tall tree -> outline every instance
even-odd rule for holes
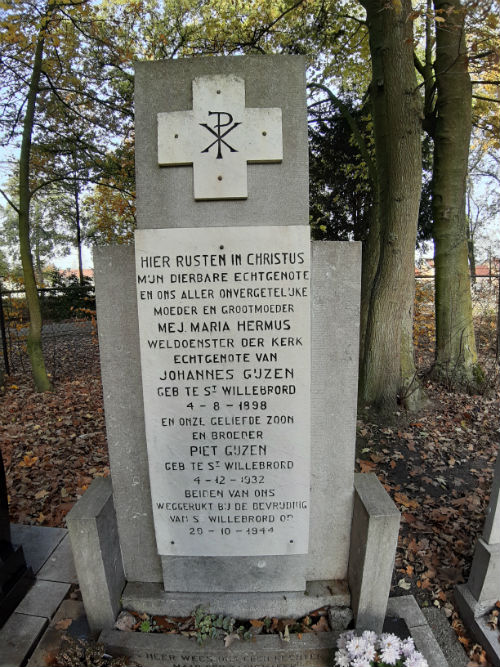
[[[484,58],[495,51],[485,47],[483,24],[488,26],[490,16],[484,4],[476,3],[472,8],[459,0],[428,0],[425,15],[425,52],[423,62],[415,55],[416,67],[422,77],[425,91],[424,127],[433,142],[433,166],[431,186],[432,196],[433,235],[435,251],[435,281],[436,349],[433,375],[449,384],[474,390],[481,387],[484,381],[484,375],[478,363],[472,314],[470,275],[471,240],[466,209],[467,180],[472,121],[472,85],[469,69],[471,60],[467,51],[466,22],[468,9],[482,12],[481,27],[477,29],[477,40],[473,45],[475,61],[478,55]],[[482,42],[482,49],[478,49],[478,42]]]
[[[39,190],[31,199],[30,208],[30,244],[37,283],[41,280],[42,273],[47,264],[55,255],[64,254],[67,247],[66,238],[61,232],[54,210],[53,199],[56,194],[52,191],[43,191]],[[20,263],[19,232],[18,214],[11,205],[0,206],[0,244],[7,250],[14,263]],[[13,201],[18,201],[18,184],[19,178],[17,170],[5,184],[5,193]]]
[[[27,303],[30,316],[30,323],[27,338],[27,347],[32,369],[35,386],[38,391],[46,391],[52,388],[46,370],[42,350],[41,338],[42,328],[42,319],[30,245],[30,204],[31,200],[30,181],[30,159],[35,113],[36,100],[38,93],[43,61],[43,54],[47,30],[57,8],[56,2],[49,0],[41,17],[37,34],[24,116],[19,164],[19,202],[18,209],[20,254],[23,270]]]
[[[33,195],[48,184],[75,178],[73,166],[57,159],[62,153],[46,149],[49,137],[58,135],[61,110],[70,111],[73,117],[100,126],[108,125],[111,118],[123,112],[116,100],[120,88],[107,75],[111,66],[116,70],[118,65],[109,58],[111,38],[104,39],[100,33],[102,29],[94,19],[93,3],[89,0],[48,0],[42,8],[36,0],[12,0],[0,6],[0,22],[5,35],[0,52],[0,74],[2,81],[0,102],[3,112],[1,121],[2,143],[14,145],[19,137],[19,177],[18,198],[15,202],[6,193],[2,193],[18,215],[19,243],[30,322],[27,345],[35,384],[38,391],[45,391],[51,388],[44,364],[41,342],[42,323],[30,243],[30,208]],[[88,67],[90,54],[93,60],[94,67]],[[120,56],[113,55],[119,65]]]
[[[475,387],[481,384],[484,377],[478,364],[472,315],[472,305],[469,274],[466,208],[466,188],[469,147],[471,132],[472,86],[469,74],[464,25],[465,11],[459,0],[434,0],[434,6],[437,17],[441,19],[436,26],[436,44],[435,73],[437,97],[434,131],[434,161],[432,187],[433,203],[436,283],[436,356],[433,374],[455,384]]]
[[[378,239],[378,259],[369,301],[368,314],[360,374],[360,398],[362,402],[386,410],[393,409],[398,400],[409,407],[415,407],[420,403],[421,396],[414,363],[412,334],[414,287],[414,257],[420,197],[422,168],[420,130],[421,108],[413,62],[413,41],[410,0],[387,2],[383,0],[359,0],[366,10],[372,65],[372,79],[370,90],[373,113],[380,228]]]

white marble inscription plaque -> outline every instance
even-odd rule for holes
[[[310,448],[310,247],[308,227],[267,227],[137,230],[136,235],[137,291],[146,433],[157,547],[160,555],[209,556],[246,556],[308,553],[309,522]]]
[[[245,108],[245,80],[233,75],[216,75],[196,78],[193,82],[193,110],[158,113],[158,162],[160,166],[177,166],[193,164],[194,197],[198,200],[207,199],[238,199],[247,198],[247,163],[281,162],[282,158],[282,114],[280,108]]]

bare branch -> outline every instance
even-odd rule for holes
[[[472,95],[473,99],[475,99],[496,103],[500,103],[500,99],[490,98],[485,96],[475,95],[474,94]]]
[[[19,209],[13,202],[9,197],[4,190],[0,188],[0,193],[5,199],[10,206],[19,214]]]
[[[316,83],[308,84],[308,88],[315,89],[320,89],[327,93],[330,99],[338,108],[348,123],[360,152],[367,165],[370,178],[372,183],[376,183],[376,167],[369,153],[365,142],[362,136],[358,125],[346,105],[325,85]]]

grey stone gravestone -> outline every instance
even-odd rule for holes
[[[22,546],[13,543],[11,534],[8,503],[8,496],[5,472],[2,455],[0,450],[0,627],[1,627],[32,585],[34,581],[32,569],[27,566]]]
[[[491,661],[496,666],[500,665],[500,639],[497,631],[488,626],[487,615],[500,599],[500,455],[497,459],[489,503],[482,535],[478,540],[468,582],[458,586],[455,591],[455,596],[463,619],[479,642],[483,645]]]
[[[400,515],[374,476],[354,476],[360,270],[359,243],[309,243],[308,214],[307,127],[304,62],[299,56],[207,58],[136,65],[136,134],[137,230],[135,246],[97,249],[94,256],[102,375],[112,482],[99,481],[67,517],[83,596],[92,628],[112,627],[121,598],[122,605],[157,614],[186,615],[201,603],[213,612],[242,617],[301,615],[324,605],[353,608],[358,627],[381,629],[386,607]]]

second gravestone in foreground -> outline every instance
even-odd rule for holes
[[[309,243],[307,145],[304,64],[302,58],[277,56],[198,59],[138,64],[136,72],[136,134],[137,230],[135,246],[98,249],[95,257],[100,349],[113,493],[106,481],[95,484],[68,517],[80,582],[88,616],[94,628],[110,628],[121,605],[150,613],[185,616],[201,603],[214,612],[238,617],[299,616],[324,605],[352,607],[358,627],[380,628],[386,608],[399,516],[373,476],[354,477],[360,266],[359,244]],[[296,658],[299,664],[326,664],[330,648],[322,652]],[[102,637],[112,647],[121,642],[112,631]]]

